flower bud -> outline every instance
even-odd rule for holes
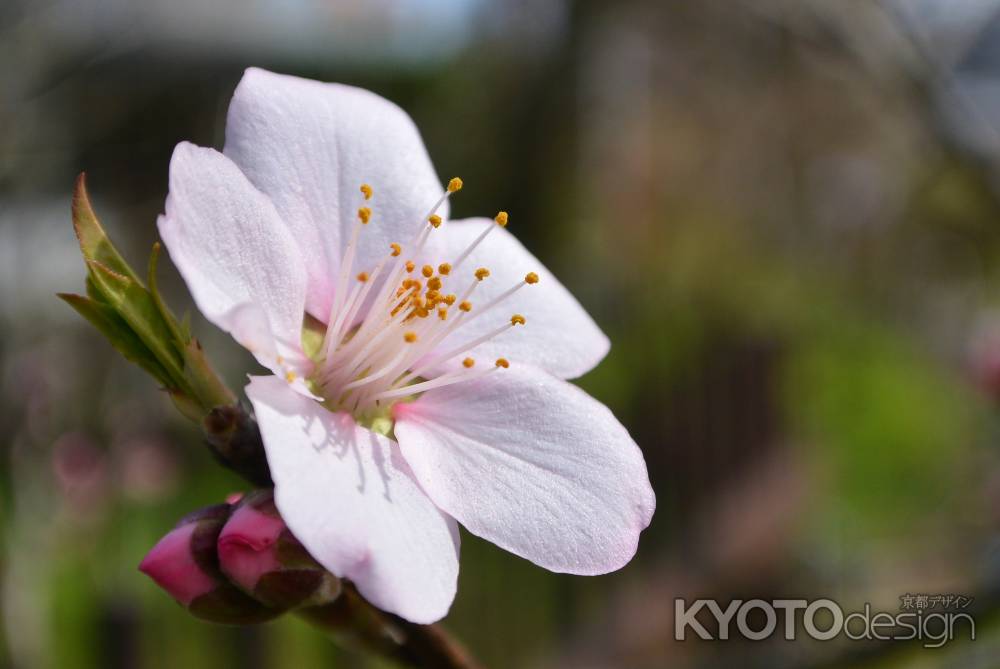
[[[197,617],[208,621],[227,624],[250,624],[270,620],[282,611],[264,605],[250,597],[228,581],[219,569],[216,546],[220,531],[230,514],[231,507],[227,504],[220,504],[197,511],[185,517],[155,545],[139,565],[139,570],[147,575],[190,612]]]
[[[231,514],[218,538],[218,553],[221,570],[230,580],[256,599],[276,608],[286,609],[303,605],[315,605],[332,601],[340,592],[340,581],[320,566],[294,537],[281,518],[274,504],[272,490],[260,490],[246,495]]]

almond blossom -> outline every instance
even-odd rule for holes
[[[507,231],[508,215],[451,222],[448,199],[463,186],[457,177],[442,187],[412,120],[398,107],[369,91],[249,69],[236,90],[228,112],[224,151],[180,143],[170,163],[169,192],[159,232],[203,315],[246,347],[272,375],[252,376],[246,390],[258,420],[275,488],[275,503],[289,529],[324,568],[351,581],[371,603],[414,622],[429,623],[444,616],[455,596],[459,551],[459,526],[551,571],[593,576],[618,569],[631,559],[656,506],[642,454],[626,430],[605,406],[566,381],[592,369],[608,352],[609,341],[570,293]]]

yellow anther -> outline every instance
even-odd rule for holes
[[[534,272],[529,272],[525,277],[524,281],[528,284],[535,284],[539,282],[539,276]]]
[[[365,183],[360,186],[360,190],[363,194],[365,200],[369,200],[372,197],[373,191],[372,187],[368,184]]]
[[[439,319],[443,321],[447,319],[448,311],[447,309],[442,307],[443,308],[438,308],[437,312],[438,314]]]
[[[366,207],[362,207],[358,209],[358,216],[363,224],[368,224],[372,213],[370,208]]]
[[[434,268],[429,265],[424,265],[421,270],[421,272],[425,278],[430,278],[434,273]]]
[[[525,325],[526,321],[525,317],[519,314],[515,314],[511,317],[510,321],[512,325]]]
[[[408,343],[413,343],[417,341],[417,336],[415,332],[409,331],[404,334],[404,341]]]
[[[415,268],[415,263],[412,261],[407,261],[405,264],[406,271],[409,272],[413,272]]]
[[[392,250],[391,256],[396,257],[401,254],[401,248],[400,244],[394,242],[389,245]]]
[[[369,276],[367,272],[361,271],[356,277],[358,281],[363,283],[367,281],[369,278]]]
[[[496,367],[509,368],[509,362],[507,359],[503,358],[498,358],[495,363]]]
[[[459,306],[460,310],[467,312],[471,311],[472,307],[472,303],[466,300],[466,301],[461,302]]]
[[[490,276],[490,271],[484,267],[480,267],[475,272],[475,278],[481,281]]]
[[[462,189],[463,185],[463,182],[461,178],[455,177],[450,180],[448,184],[447,189],[449,193],[453,193]]]
[[[472,368],[475,364],[475,360],[470,357],[468,357],[464,359],[462,363],[464,367],[468,368]]]
[[[437,228],[442,224],[442,218],[438,215],[434,214],[429,217],[428,220],[429,223],[432,227]]]
[[[442,275],[446,276],[450,273],[451,269],[451,265],[448,263],[443,263],[438,266],[438,272]]]
[[[442,280],[438,277],[433,277],[428,279],[427,283],[428,289],[437,291],[441,289],[442,285]]]
[[[500,211],[495,217],[495,221],[499,226],[504,227],[507,225],[509,216],[506,211]]]
[[[285,378],[288,383],[292,383],[295,381],[297,377],[296,373],[292,371],[288,371],[285,375]]]
[[[427,318],[430,312],[426,307],[422,306],[413,311],[415,315],[420,318]]]
[[[449,294],[444,297],[444,301],[448,306],[452,306],[455,302],[457,300],[457,296],[454,294]]]

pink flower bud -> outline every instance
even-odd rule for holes
[[[324,603],[331,600],[340,592],[340,582],[315,562],[289,531],[274,505],[272,491],[255,491],[245,496],[230,516],[218,537],[218,553],[221,570],[230,580],[255,598],[274,607],[284,609],[302,605]]]
[[[158,542],[140,563],[139,568],[196,617],[215,622],[231,624],[249,624],[271,619],[281,611],[266,606],[244,593],[229,582],[219,569],[216,545],[221,530],[230,513],[231,506],[222,504],[203,509],[187,516]]]
[[[276,554],[278,538],[287,529],[280,517],[267,514],[249,505],[240,505],[231,515],[219,536],[218,545],[218,553],[222,570],[230,579],[246,591],[253,592],[263,575],[282,568]]]
[[[174,528],[156,544],[139,565],[139,570],[146,574],[184,606],[188,606],[194,599],[211,591],[216,587],[216,580],[199,565],[190,549],[192,537],[197,527],[194,522]]]

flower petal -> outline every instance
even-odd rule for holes
[[[413,402],[394,405],[395,431],[401,450],[421,485],[437,506],[463,524],[469,531],[552,571],[591,575],[609,572],[624,566],[635,553],[640,532],[649,524],[655,505],[642,454],[625,429],[606,407],[574,386],[528,365],[514,365],[480,379],[429,391]]]
[[[413,477],[395,442],[356,425],[348,414],[330,412],[321,405],[287,389],[287,385],[275,377],[253,377],[246,390],[257,414],[275,487],[275,504],[291,531],[317,561],[334,574],[351,580],[365,598],[379,607],[417,623],[429,623],[444,617],[456,593],[459,539],[456,522],[436,508]]]
[[[199,309],[207,318],[257,355],[262,364],[275,368],[277,355],[286,358],[299,357],[306,284],[298,249],[268,198],[254,188],[236,166],[219,152],[182,142],[176,147],[170,165],[170,190],[163,215],[158,220],[159,231],[174,263],[184,278]]]
[[[312,315],[326,321],[341,258],[364,200],[359,188],[363,182],[372,185],[375,194],[367,205],[373,210],[372,221],[361,236],[354,272],[370,269],[388,252],[391,241],[406,244],[419,229],[424,217],[443,192],[414,122],[399,107],[371,92],[341,84],[323,83],[249,68],[236,90],[228,112],[225,152],[244,171],[254,185],[269,195],[303,250],[309,282],[307,306]],[[447,218],[447,201],[439,213]]]
[[[537,273],[539,283],[525,286],[488,313],[474,319],[444,341],[438,350],[447,351],[497,328],[516,313],[525,316],[527,323],[477,347],[470,355],[490,360],[503,357],[539,367],[561,378],[575,378],[594,368],[608,352],[610,345],[608,339],[569,291],[506,229],[498,228],[492,231],[462,264],[460,272],[456,274],[458,290],[464,289],[476,268],[487,267],[492,274],[476,286],[472,299],[474,317],[476,310],[524,279],[529,272]],[[440,228],[442,245],[446,247],[444,258],[457,258],[483,231],[487,225],[496,225],[492,220],[478,218],[450,222]]]

